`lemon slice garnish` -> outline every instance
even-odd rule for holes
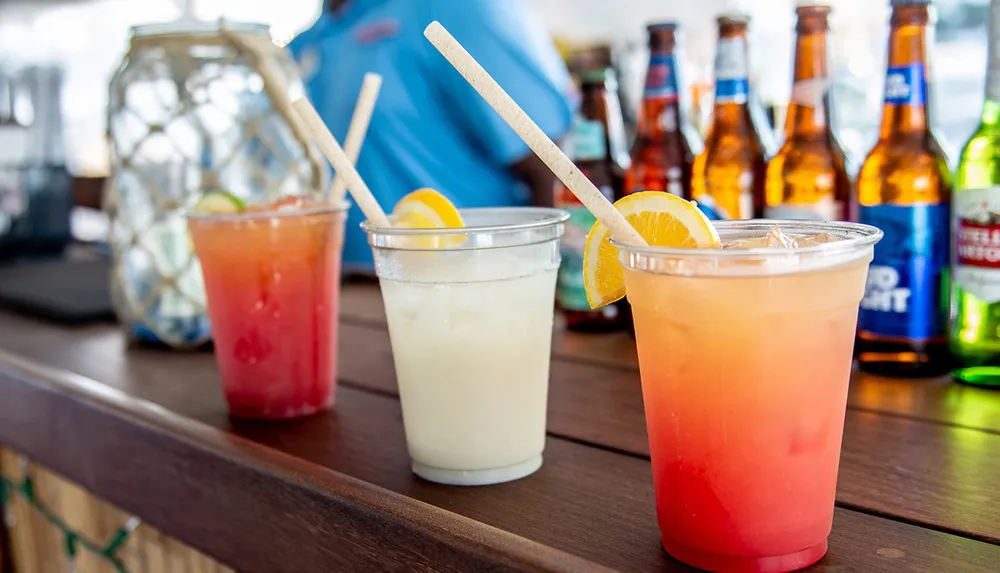
[[[396,216],[395,226],[405,225],[410,228],[452,228],[463,227],[464,223],[458,209],[442,194],[432,189],[424,188],[412,192],[405,196],[395,205],[392,214]]]
[[[656,191],[644,191],[628,195],[613,203],[616,208],[651,246],[678,248],[704,248],[718,246],[720,242],[718,233],[696,204],[668,193]],[[618,259],[617,249],[611,243],[609,230],[598,220],[587,235],[584,257],[584,278],[586,295],[592,308],[598,308],[621,299],[626,294],[623,271]]]
[[[458,209],[442,194],[432,189],[422,188],[405,196],[397,203],[392,212],[392,225],[397,228],[430,229],[461,228],[465,226]],[[464,241],[464,237],[427,235],[408,238],[406,243],[418,248],[440,248],[454,246]]]

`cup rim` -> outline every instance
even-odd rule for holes
[[[341,213],[347,211],[351,205],[350,201],[344,200],[338,206],[326,203],[303,209],[272,211],[256,211],[229,213],[198,213],[189,208],[184,211],[185,218],[190,221],[223,222],[237,222],[316,215]]]
[[[770,219],[749,219],[742,220],[712,221],[712,225],[718,230],[741,229],[768,231],[774,224],[794,235],[796,229],[808,229],[816,234],[823,233],[845,234],[851,236],[842,240],[790,249],[769,247],[760,247],[745,249],[722,249],[715,247],[683,248],[631,245],[609,239],[620,252],[670,258],[710,258],[722,260],[735,260],[748,258],[783,257],[792,254],[801,255],[845,252],[875,245],[883,236],[883,232],[876,227],[860,223]]]
[[[465,236],[479,234],[492,234],[523,231],[543,228],[566,222],[571,217],[567,211],[561,209],[548,207],[526,207],[492,207],[459,209],[459,214],[486,214],[492,212],[499,214],[509,213],[526,215],[531,214],[536,214],[544,217],[534,220],[515,223],[501,224],[468,226],[451,228],[413,228],[379,227],[373,226],[366,220],[360,224],[361,228],[370,235],[410,237],[431,236]]]

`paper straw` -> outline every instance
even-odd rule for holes
[[[424,32],[425,36],[465,79],[510,126],[532,150],[587,208],[597,218],[609,229],[613,238],[624,243],[635,245],[646,245],[645,241],[639,234],[596,187],[531,119],[490,75],[438,21],[429,24]]]
[[[240,49],[249,53],[257,64],[256,71],[261,77],[265,91],[282,118],[286,119],[295,137],[301,143],[317,177],[318,185],[326,178],[322,164],[322,159],[311,144],[305,127],[291,106],[288,83],[285,74],[277,69],[274,59],[267,51],[274,48],[270,38],[250,37],[230,30],[226,21],[220,18],[219,23],[221,33]]]
[[[347,187],[353,198],[368,220],[376,227],[391,227],[390,222],[367,186],[354,167],[344,151],[330,132],[313,106],[304,98],[300,98],[291,104],[313,136],[317,144],[335,169],[339,177],[343,177]]]
[[[352,165],[356,165],[359,154],[365,138],[382,82],[381,76],[374,73],[366,73],[363,83],[354,111],[350,125],[343,145],[343,149]],[[338,203],[343,199],[346,189],[346,184],[338,169],[328,194],[334,204]]]

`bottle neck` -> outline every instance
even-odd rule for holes
[[[745,34],[741,32],[733,35],[720,37],[717,47],[715,65],[715,113],[717,118],[720,114],[736,113],[725,110],[733,108],[741,108],[746,109],[749,98],[749,74],[747,42]]]
[[[889,44],[888,63],[885,87],[881,136],[885,138],[894,133],[916,133],[929,131],[927,108],[928,104],[926,42],[926,25],[922,23],[904,23],[892,26]]]
[[[796,44],[794,66],[794,77],[791,100],[786,117],[785,130],[786,139],[791,139],[797,136],[814,136],[829,133],[830,129],[828,45],[826,32],[799,33]]]
[[[580,112],[584,118],[603,124],[604,136],[606,143],[606,153],[600,159],[604,160],[609,159],[617,163],[627,161],[628,149],[620,103],[616,93],[617,85],[613,83],[609,85],[584,88],[584,98],[581,103]]]
[[[602,121],[606,114],[606,108],[605,110],[607,92],[604,86],[585,86],[581,89],[582,95],[580,106],[580,114],[589,119]]]
[[[726,103],[721,103],[717,102],[714,107],[711,130],[716,133],[722,132],[732,132],[741,134],[748,133],[754,130],[753,119],[747,102],[739,103],[732,102]]]
[[[643,137],[660,137],[668,133],[681,132],[681,116],[679,106],[680,92],[676,57],[672,51],[652,51],[650,57],[638,127],[639,135]]]
[[[989,24],[988,57],[985,99],[983,109],[982,120],[985,125],[1000,125],[1000,2],[994,1],[990,3]]]
[[[715,65],[715,97],[711,129],[711,133],[730,132],[745,135],[754,130],[749,105],[749,83],[747,42],[745,32],[741,31],[730,35],[721,35],[717,47]]]

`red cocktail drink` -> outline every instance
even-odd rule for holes
[[[824,556],[831,527],[858,308],[865,291],[867,271],[881,231],[864,225],[782,220],[780,234],[772,221],[715,222],[723,248],[683,249],[621,246],[625,284],[633,311],[658,517],[664,548],[677,560],[715,572],[783,573],[809,566]],[[787,241],[782,248],[770,245],[772,233]]]
[[[297,206],[272,210],[256,209],[219,215],[191,214],[188,220],[194,247],[203,271],[216,356],[231,416],[243,418],[284,419],[313,414],[333,406],[336,382],[338,298],[345,209],[341,208]]]

